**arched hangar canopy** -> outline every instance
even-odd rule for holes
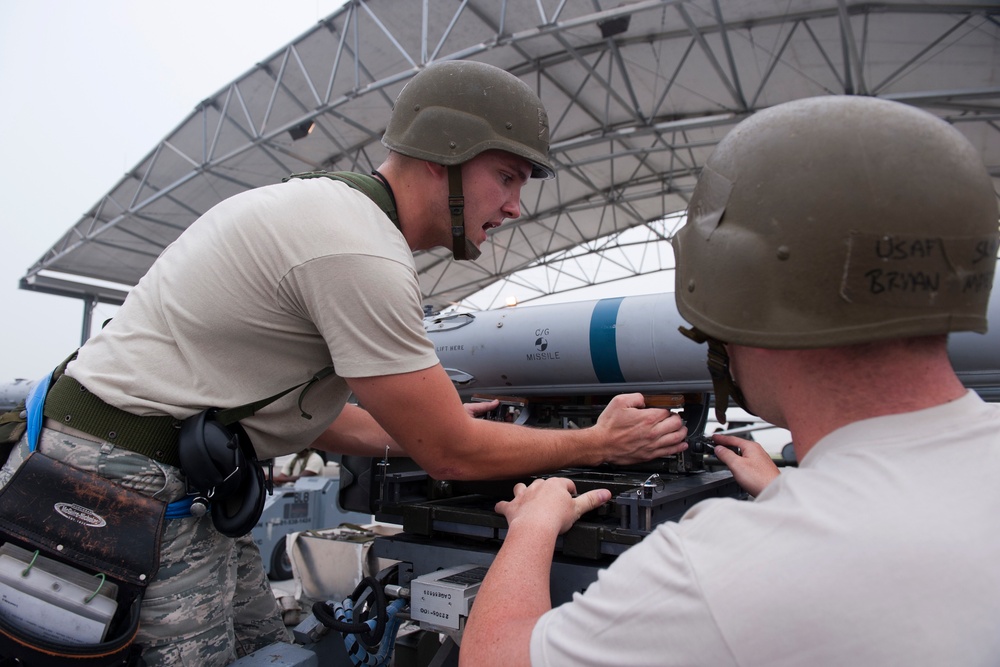
[[[847,0],[592,0],[350,0],[344,7],[207,99],[100,199],[23,277],[21,287],[111,303],[120,302],[165,246],[212,205],[242,190],[276,182],[290,173],[317,169],[369,171],[385,155],[380,139],[399,89],[428,62],[457,58],[483,60],[515,73],[536,89],[548,109],[557,179],[525,187],[522,218],[497,230],[478,263],[454,262],[445,250],[421,251],[416,259],[426,303],[436,308],[458,302],[505,277],[535,295],[672,267],[672,258],[666,245],[704,162],[722,136],[747,114],[791,99],[828,94],[868,95],[908,102],[949,120],[972,140],[995,178],[1000,178],[1000,7],[994,2],[851,2]],[[123,286],[94,285],[95,279]]]

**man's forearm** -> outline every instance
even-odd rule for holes
[[[551,608],[549,585],[551,563],[556,537],[553,532],[515,526],[511,528],[478,593],[462,639],[459,665],[481,667],[498,664],[507,667],[530,664],[530,640],[532,631],[538,619]]]
[[[591,429],[569,430],[527,427],[483,420],[469,420],[466,432],[447,438],[449,443],[433,453],[443,466],[439,471],[443,479],[515,478],[522,475],[554,470],[572,466],[595,466],[600,464],[602,446],[598,432]]]
[[[406,454],[366,410],[349,403],[330,427],[320,435],[312,445],[313,448],[339,454],[379,457],[385,455],[387,447],[391,456],[400,456]]]
[[[639,393],[614,396],[593,427],[578,430],[534,429],[470,418],[448,376],[439,364],[421,371],[395,375],[347,379],[348,383],[358,400],[378,422],[428,474],[437,479],[480,479],[510,477],[558,469],[571,465],[597,465],[603,462],[622,464],[649,460],[675,453],[687,446],[682,443],[685,432],[681,418],[664,409],[644,409],[644,399]]]
[[[606,489],[595,489],[576,495],[576,486],[570,479],[553,477],[534,481],[529,485],[519,483],[514,485],[512,501],[499,501],[494,509],[507,518],[509,527],[506,539],[491,567],[476,598],[463,638],[461,656],[463,665],[529,665],[531,636],[540,617],[551,609],[549,582],[552,557],[557,536],[570,529],[579,518],[610,500],[611,492]]]

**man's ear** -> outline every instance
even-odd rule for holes
[[[447,180],[447,166],[428,161],[424,161],[425,167],[434,178]]]

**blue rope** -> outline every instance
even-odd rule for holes
[[[169,520],[186,518],[192,516],[191,512],[191,508],[194,498],[193,496],[186,496],[181,499],[168,504],[166,509],[165,518]]]
[[[32,387],[25,401],[27,417],[27,435],[30,452],[35,452],[42,427],[44,416],[43,411],[45,398],[47,394],[51,380],[52,373],[49,373]]]
[[[345,634],[344,639],[347,652],[354,664],[366,667],[386,667],[389,663],[397,634],[401,621],[396,615],[405,607],[405,601],[401,599],[396,599],[386,607],[387,619],[383,636],[378,646],[379,650],[375,654],[363,647],[356,634]],[[336,619],[342,622],[353,623],[353,601],[349,597],[336,605],[334,612]],[[365,623],[372,631],[377,623],[376,619],[369,619]]]

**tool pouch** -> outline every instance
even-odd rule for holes
[[[28,628],[23,618],[12,617],[0,606],[0,664],[14,664],[27,666],[70,665],[85,667],[111,665],[142,665],[141,647],[134,643],[139,624],[140,605],[145,588],[158,569],[165,503],[36,452],[31,453],[0,493],[0,540],[72,569],[84,576],[92,575],[96,590],[108,582],[114,584],[116,606],[106,632],[98,643],[85,644],[42,635]],[[12,590],[3,577],[16,586],[21,583],[16,577],[30,577],[34,561],[23,572],[11,574],[10,567],[0,569],[0,593],[7,594]]]

